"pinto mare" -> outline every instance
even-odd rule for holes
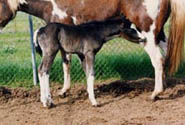
[[[57,22],[65,24],[69,24],[74,25],[84,23],[91,21],[102,21],[106,19],[115,18],[119,17],[123,14],[118,14],[117,12],[118,6],[118,2],[114,0],[115,1],[97,0],[66,0],[68,1],[60,0],[56,0],[58,1],[52,0],[0,0],[0,31],[15,17],[17,12],[24,12],[33,15],[42,19],[47,23],[53,22]],[[127,39],[128,40],[136,43],[145,41],[145,39],[144,38],[140,38],[137,33],[136,30],[130,28],[131,24],[129,20],[127,20],[127,24],[125,20],[125,28],[122,32],[122,37]],[[64,72],[64,86],[62,90],[61,90],[59,94],[62,95],[70,88],[70,68],[69,64],[64,62],[63,66]],[[69,63],[71,58],[71,57],[68,54],[67,59]]]
[[[159,93],[163,91],[163,84],[165,76],[164,73],[164,65],[167,65],[169,70],[171,74],[176,71],[182,59],[182,54],[184,41],[185,23],[185,0],[0,0],[0,28],[4,27],[7,23],[15,17],[17,11],[21,11],[38,17],[46,21],[47,23],[52,22],[58,22],[68,24],[79,24],[94,20],[104,20],[110,18],[118,17],[123,14],[130,22],[134,24],[142,38],[146,38],[146,43],[144,44],[144,48],[148,54],[151,59],[152,64],[155,70],[155,86],[151,98],[153,101]],[[60,93],[62,94],[66,92],[70,87],[70,83],[69,64],[62,64],[69,69],[63,74],[65,74],[64,87]],[[170,31],[169,38],[167,39],[164,32],[164,25],[171,14],[171,18],[169,28]],[[160,47],[164,50],[166,54],[166,62],[160,51]]]
[[[100,50],[104,43],[109,40],[115,38],[115,36],[119,35],[122,29],[124,29],[124,18],[119,19],[103,21],[99,22],[97,21],[79,25],[75,26],[71,26],[59,23],[50,23],[44,27],[41,28],[35,31],[35,35],[34,36],[35,40],[34,41],[37,52],[39,52],[42,56],[42,61],[38,69],[40,83],[41,93],[41,103],[42,101],[44,107],[48,106],[52,104],[52,101],[49,86],[49,71],[57,53],[60,49],[62,56],[62,58],[65,63],[69,63],[66,54],[77,54],[81,61],[82,66],[87,78],[87,90],[89,97],[90,100],[93,106],[97,106],[97,102],[94,95],[94,73],[95,75],[94,69],[94,65],[95,57],[96,53]]]

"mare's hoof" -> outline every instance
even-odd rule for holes
[[[154,102],[161,99],[157,96],[154,97],[151,97],[146,100]]]
[[[94,107],[101,107],[101,105],[99,104],[95,104],[97,105],[91,105]]]

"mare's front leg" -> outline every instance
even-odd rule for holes
[[[154,32],[153,32],[155,28],[154,23],[152,26],[151,24],[150,31],[148,32],[141,32],[146,36],[147,40],[147,41],[144,47],[144,48],[150,57],[151,59],[151,61],[155,71],[155,85],[154,90],[151,96],[151,99],[154,100],[155,100],[156,96],[160,94],[163,90],[163,84],[165,77],[163,66],[164,59],[160,51],[160,47],[157,45],[156,45],[154,37]]]
[[[53,103],[51,96],[49,85],[49,71],[53,63],[53,61],[56,55],[56,52],[52,53],[54,54],[49,54],[43,53],[42,61],[38,69],[38,72],[40,84],[40,92],[41,98],[40,96],[41,102],[42,102],[44,107],[51,106]]]
[[[93,106],[97,106],[98,104],[95,98],[94,91],[94,76],[95,78],[94,66],[95,54],[93,52],[89,52],[87,53],[86,53],[85,57],[86,65],[86,69],[87,85],[87,90],[89,97],[90,100]]]
[[[64,79],[64,85],[62,89],[62,90],[59,91],[61,92],[57,93],[61,96],[65,96],[66,92],[70,89],[70,66],[71,58],[71,54],[66,55],[65,52],[61,51],[61,53],[63,61],[63,65]]]

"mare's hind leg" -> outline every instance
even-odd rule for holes
[[[86,69],[87,85],[87,90],[89,97],[90,100],[93,106],[97,106],[98,104],[95,98],[94,91],[94,75],[95,77],[94,66],[95,54],[92,52],[88,52],[85,56],[86,65]]]
[[[71,55],[70,54],[66,55],[65,53],[61,51],[61,53],[63,60],[63,64],[64,78],[64,85],[62,89],[62,90],[59,91],[61,92],[57,93],[61,96],[65,96],[66,92],[70,89],[70,69]]]
[[[43,56],[42,61],[40,65],[38,70],[40,85],[41,102],[42,102],[44,107],[51,106],[53,102],[51,96],[49,85],[49,71],[53,63],[53,61],[56,55],[56,52],[55,52],[51,54],[47,54],[43,53]]]
[[[164,58],[166,56],[167,52],[167,41],[168,43],[167,36],[166,38],[163,28],[159,34],[158,39],[160,48],[164,51],[163,52]]]
[[[168,41],[167,37],[166,37],[163,29],[162,29],[159,35],[159,46],[162,50],[162,54],[164,58],[166,57],[167,53],[167,45]],[[165,80],[163,80],[163,85],[165,89],[167,86],[167,84]],[[165,73],[162,74],[165,75]],[[164,72],[165,72],[165,71],[164,70]],[[164,76],[163,75],[163,77],[164,77]]]
[[[151,96],[151,99],[154,100],[155,100],[156,96],[160,94],[163,90],[163,83],[165,75],[164,76],[163,62],[164,60],[162,55],[160,51],[160,47],[157,45],[155,43],[153,29],[154,31],[154,24],[150,27],[150,31],[148,32],[144,32],[142,33],[146,36],[147,40],[147,43],[146,43],[144,48],[150,57],[151,59],[152,64],[155,70],[155,85],[154,90]]]

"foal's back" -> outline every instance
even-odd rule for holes
[[[60,31],[59,33],[58,31],[58,38],[63,49],[68,52],[77,52],[81,53],[85,51],[94,51],[92,50],[98,51],[108,37],[119,34],[121,29],[122,28],[123,28],[122,24],[124,24],[123,21],[123,19],[119,19],[115,20],[110,20],[98,22],[98,21],[87,23],[75,26],[69,26],[61,24],[57,24]]]
[[[121,26],[120,28],[121,23],[123,23],[123,19],[118,19],[116,20],[110,20],[98,22],[98,21],[87,23],[75,26],[73,26],[57,23],[51,23],[44,27],[40,29],[38,35],[40,35],[40,40],[38,41],[43,41],[43,44],[45,44],[45,46],[60,46],[61,49],[68,53],[85,53],[85,51],[98,51],[101,47],[105,41],[106,37],[108,37],[108,36],[120,33]]]

